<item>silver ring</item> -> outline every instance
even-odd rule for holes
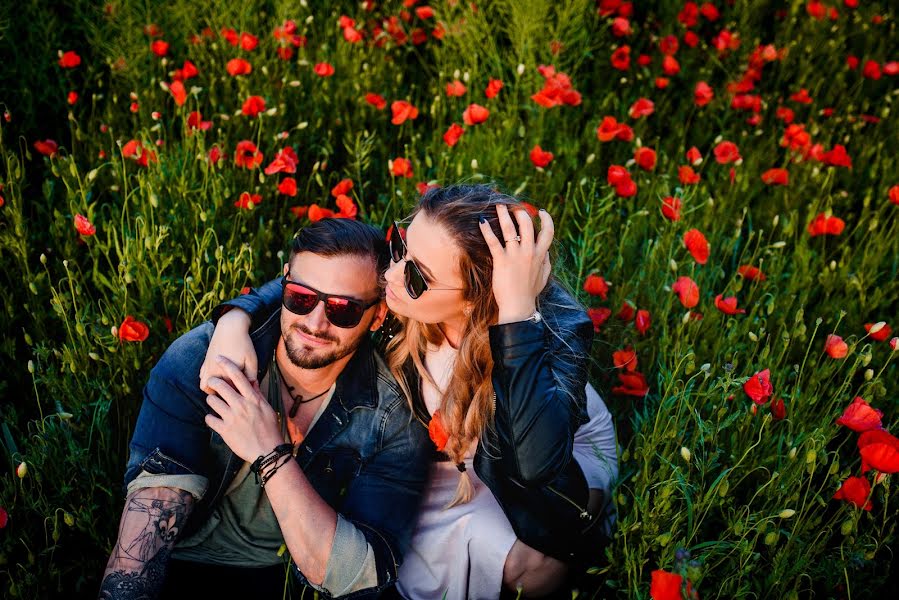
[[[505,240],[506,243],[508,243],[512,241],[519,242],[521,242],[521,238],[522,239],[520,235],[518,235],[511,239]]]

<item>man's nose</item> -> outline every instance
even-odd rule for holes
[[[311,312],[306,316],[306,324],[313,332],[320,332],[326,329],[329,324],[325,310],[325,304],[323,301],[319,301]]]

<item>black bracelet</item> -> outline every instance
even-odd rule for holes
[[[279,444],[272,452],[265,455],[261,455],[251,464],[250,469],[254,474],[256,483],[261,484],[264,488],[264,483],[272,473],[267,473],[260,481],[260,476],[263,470],[275,463],[282,457],[292,455],[293,445],[289,443]],[[277,465],[276,469],[282,465]]]
[[[278,469],[286,464],[292,460],[292,453],[285,456],[283,461],[279,463],[276,463],[268,468],[261,476],[260,486],[264,488],[266,484],[272,476],[276,473]]]

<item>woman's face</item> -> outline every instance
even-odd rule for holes
[[[464,318],[463,279],[459,271],[459,248],[444,227],[434,222],[424,212],[419,212],[408,227],[405,238],[407,249],[406,258],[398,262],[392,262],[386,273],[386,303],[395,314],[424,323],[441,323],[454,322]],[[430,288],[414,300],[405,289],[404,271],[408,260],[414,260]]]

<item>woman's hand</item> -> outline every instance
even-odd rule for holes
[[[207,404],[217,413],[207,415],[204,420],[208,426],[221,435],[224,441],[235,454],[250,463],[260,456],[267,454],[283,442],[277,419],[277,414],[260,391],[258,382],[250,382],[237,365],[226,358],[220,357],[215,361],[224,375],[210,377],[206,385],[211,389],[207,398]]]
[[[205,358],[200,370],[200,389],[208,393],[215,393],[209,385],[210,378],[215,377],[228,379],[227,373],[221,363],[216,360],[220,356],[225,357],[241,371],[250,383],[255,383],[257,378],[258,362],[255,350],[249,335],[250,316],[244,311],[238,308],[234,308],[219,318],[210,342]]]
[[[546,211],[540,210],[541,229],[535,240],[535,227],[530,217],[524,209],[514,209],[513,214],[518,226],[518,232],[506,205],[496,205],[497,214],[504,241],[499,240],[486,220],[481,221],[480,227],[493,258],[493,291],[499,309],[498,324],[521,321],[531,316],[536,309],[536,298],[546,285],[551,271],[551,266],[548,253],[554,234],[554,225],[552,219]]]

